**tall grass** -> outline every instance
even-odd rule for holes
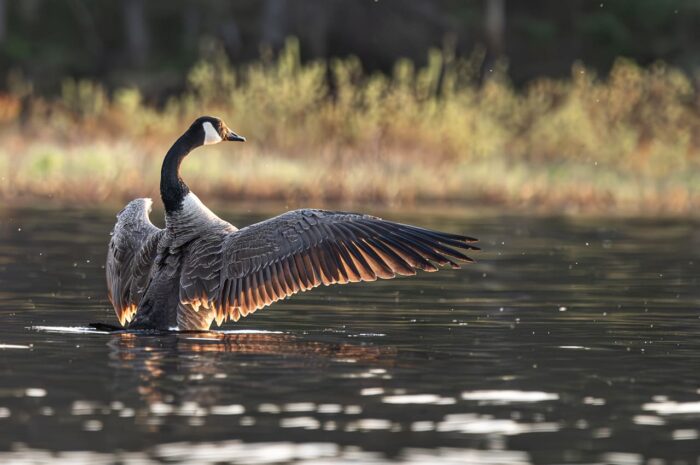
[[[49,101],[33,94],[30,86],[15,77],[8,93],[0,96],[0,195],[6,199],[34,196],[94,201],[157,194],[160,160],[172,141],[200,114],[220,115],[232,128],[249,138],[246,144],[222,144],[202,149],[184,163],[185,176],[196,192],[213,197],[403,202],[444,200],[564,209],[689,212],[700,202],[700,100],[687,75],[660,63],[644,68],[624,59],[617,60],[608,76],[599,77],[578,63],[567,80],[542,79],[516,91],[503,68],[494,69],[483,83],[478,80],[479,52],[464,60],[444,51],[431,51],[426,67],[417,68],[409,61],[399,59],[390,75],[365,73],[356,58],[301,63],[297,41],[290,40],[278,57],[235,68],[221,51],[214,51],[194,66],[187,76],[187,89],[158,106],[148,103],[135,87],[109,92],[97,82],[65,80],[60,97]]]

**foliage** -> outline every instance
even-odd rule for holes
[[[96,82],[65,80],[61,98],[49,102],[33,94],[30,86],[19,86],[23,92],[0,95],[0,174],[3,179],[0,195],[7,197],[28,194],[95,200],[117,196],[123,198],[156,193],[160,157],[179,133],[201,114],[218,114],[250,142],[233,147],[224,143],[187,159],[185,170],[197,191],[222,197],[306,198],[349,201],[374,200],[401,202],[431,199],[451,200],[477,198],[514,205],[549,205],[555,208],[662,208],[687,211],[700,201],[696,179],[700,174],[700,101],[687,75],[660,62],[645,69],[626,59],[617,59],[608,77],[600,78],[578,63],[567,80],[540,79],[521,91],[510,85],[504,66],[496,66],[483,83],[477,77],[483,54],[477,50],[469,59],[457,59],[448,51],[432,51],[422,69],[405,59],[397,62],[391,75],[367,74],[356,57],[302,64],[297,41],[291,39],[276,59],[264,59],[244,67],[233,67],[222,50],[212,52],[189,71],[187,90],[158,107],[147,102],[136,88],[119,89],[110,93]]]

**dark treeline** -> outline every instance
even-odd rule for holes
[[[5,86],[10,72],[34,83],[35,90],[49,94],[58,90],[64,77],[99,79],[109,86],[137,85],[153,96],[182,88],[186,71],[208,45],[221,43],[234,64],[244,63],[279,49],[287,36],[299,37],[303,59],[357,55],[367,70],[388,71],[399,56],[423,63],[430,48],[451,48],[459,55],[468,55],[478,46],[486,50],[485,70],[500,57],[508,64],[509,75],[517,85],[539,76],[561,76],[569,74],[573,62],[579,60],[605,74],[617,56],[629,57],[644,65],[660,59],[694,74],[700,63],[700,3],[696,0],[568,0],[531,0],[525,1],[477,0],[176,0],[164,1],[132,0],[0,0],[0,86]]]

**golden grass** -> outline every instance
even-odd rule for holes
[[[215,53],[195,66],[188,75],[188,90],[158,107],[146,103],[137,89],[119,89],[111,94],[95,82],[66,80],[60,97],[50,102],[32,94],[30,87],[15,83],[10,93],[0,96],[0,196],[7,200],[28,196],[96,202],[140,196],[156,196],[161,158],[174,139],[200,114],[220,115],[236,131],[249,137],[246,144],[222,144],[201,149],[185,161],[184,175],[195,191],[208,197],[352,202],[373,201],[400,203],[435,201],[494,203],[507,206],[574,210],[687,213],[700,204],[700,101],[686,74],[659,64],[644,69],[627,60],[618,60],[607,78],[600,79],[581,65],[574,66],[569,80],[542,79],[521,90],[514,89],[500,68],[483,84],[476,81],[480,56],[457,60],[447,52],[432,51],[426,67],[417,70],[409,61],[398,61],[391,76],[364,73],[356,58],[301,64],[297,43],[291,39],[277,60],[264,60],[243,68],[233,68],[222,53]]]

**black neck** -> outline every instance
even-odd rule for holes
[[[200,144],[193,140],[193,138],[190,130],[184,134],[175,142],[166,155],[162,166],[160,187],[161,197],[167,214],[173,213],[182,208],[182,203],[184,198],[190,191],[188,187],[180,176],[180,166],[183,159],[195,148]]]

